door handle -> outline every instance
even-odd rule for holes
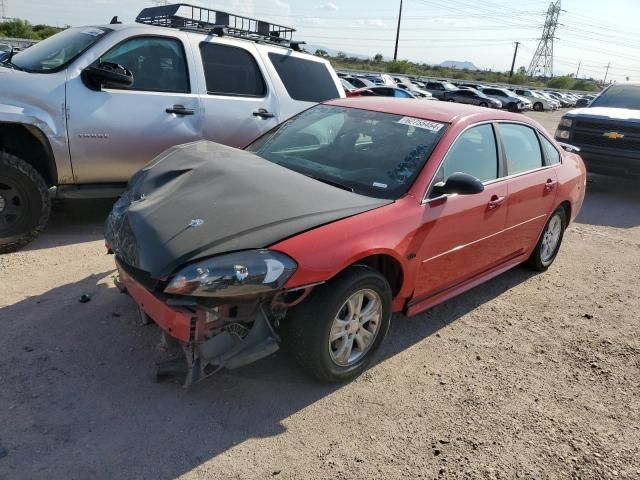
[[[194,109],[188,108],[178,104],[173,106],[165,109],[166,113],[180,115],[194,115],[195,113]]]
[[[552,191],[556,184],[556,183],[554,180],[550,179],[548,179],[545,184],[544,189],[545,192],[549,192]]]
[[[267,109],[261,108],[256,111],[253,112],[253,116],[260,117],[264,119],[270,118],[274,118],[275,114],[266,110]]]
[[[488,209],[492,210],[498,208],[504,201],[506,197],[503,196],[493,195],[490,200],[488,204]]]

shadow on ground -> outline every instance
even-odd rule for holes
[[[576,221],[580,223],[621,228],[632,228],[640,225],[640,180],[589,174],[587,182],[587,192],[582,209]]]
[[[42,235],[23,249],[26,251],[43,249],[88,242],[104,239],[104,223],[116,199],[100,199],[98,200],[73,200],[55,201],[53,205],[50,220]]]
[[[0,392],[0,446],[9,452],[0,462],[0,478],[142,478],[169,479],[191,470],[235,445],[250,439],[277,435],[286,430],[281,421],[344,386],[321,385],[308,379],[280,352],[255,364],[233,371],[224,371],[186,391],[174,383],[156,383],[153,378],[159,333],[156,327],[139,325],[132,301],[112,286],[112,271],[104,271],[0,310],[3,333],[0,342],[0,376],[3,386]],[[533,274],[525,269],[515,269],[424,314],[411,318],[396,316],[378,359],[383,362],[429,336],[444,326],[529,278]],[[77,302],[83,292],[91,295],[91,301],[84,304]],[[30,419],[26,425],[16,419]]]

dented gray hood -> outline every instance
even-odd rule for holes
[[[166,151],[132,177],[128,190],[115,205],[107,221],[105,236],[115,254],[123,261],[158,278],[166,277],[187,262],[232,251],[267,247],[283,239],[312,228],[388,204],[393,201],[363,196],[326,184],[270,162],[248,152],[206,141],[176,146]]]

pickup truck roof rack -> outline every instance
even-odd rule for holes
[[[210,35],[228,36],[293,48],[295,50],[300,50],[300,46],[306,42],[294,41],[292,37],[296,29],[244,16],[229,13],[204,7],[181,3],[144,8],[138,15],[136,19],[137,23],[173,28],[188,31],[193,31]]]

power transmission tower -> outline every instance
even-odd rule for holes
[[[556,29],[558,25],[558,20],[561,9],[561,0],[557,0],[554,2],[550,3],[546,16],[542,36],[528,69],[528,75],[531,77],[541,73],[543,77],[553,77],[553,46]]]

